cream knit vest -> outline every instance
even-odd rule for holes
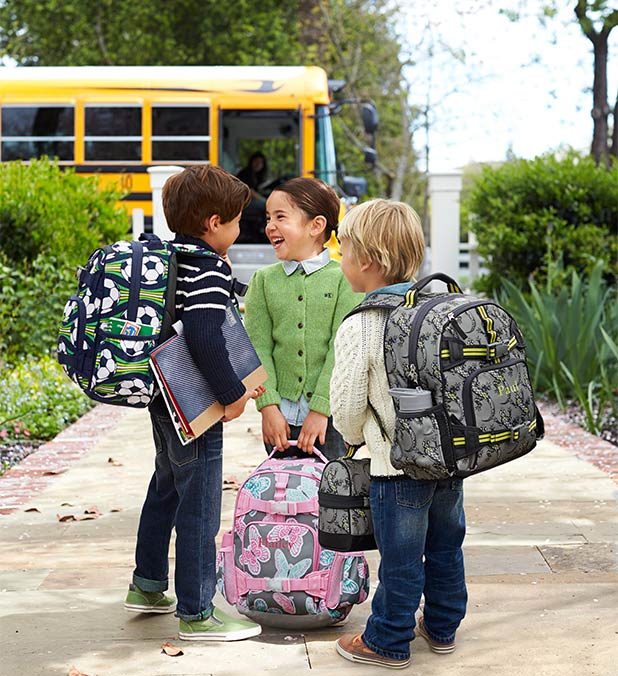
[[[389,438],[393,439],[396,417],[392,399],[388,392],[389,387],[384,363],[383,340],[387,314],[376,309],[354,314],[341,324],[335,339],[335,363],[330,385],[331,410],[335,427],[339,430],[346,442],[354,444],[366,443],[371,459],[370,473],[375,477],[405,476],[403,472],[394,468],[390,462],[390,442],[384,439],[367,402],[371,402],[384,426]]]

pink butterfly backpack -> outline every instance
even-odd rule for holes
[[[326,459],[316,448],[310,456],[294,448],[295,442],[291,446],[286,452],[273,451],[255,470],[243,484],[237,495],[232,529],[224,534],[217,560],[217,575],[218,587],[225,599],[241,613],[260,624],[288,629],[318,628],[338,623],[345,619],[353,606],[366,600],[369,590],[369,569],[363,552],[336,552],[321,548],[318,542],[318,488]]]

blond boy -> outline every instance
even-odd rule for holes
[[[348,444],[367,444],[371,459],[371,480],[370,499],[376,539],[381,556],[378,585],[372,603],[372,613],[362,634],[344,636],[337,641],[337,651],[348,660],[390,668],[405,668],[410,662],[410,643],[416,635],[422,636],[435,653],[449,653],[455,649],[455,633],[465,614],[467,595],[464,573],[462,547],[465,531],[462,480],[458,479],[436,481],[414,480],[392,466],[390,459],[390,439],[394,437],[395,413],[384,363],[384,337],[386,313],[374,310],[351,315],[341,325],[335,338],[335,362],[330,389],[331,406],[334,424]],[[343,271],[354,291],[369,295],[376,291],[405,294],[423,259],[424,247],[422,230],[417,213],[404,203],[377,199],[362,204],[350,211],[339,226]],[[425,598],[424,613],[417,623],[415,618],[422,594]]]

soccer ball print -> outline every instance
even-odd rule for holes
[[[119,290],[115,283],[109,278],[104,278],[104,288],[105,294],[102,299],[101,306],[101,311],[102,315],[108,314],[119,300],[120,296]]]
[[[116,389],[116,393],[124,397],[129,405],[136,405],[149,403],[151,399],[151,388],[146,382],[138,378],[134,378],[124,380],[117,384]]]
[[[103,349],[101,352],[98,367],[96,371],[95,378],[95,382],[102,382],[108,379],[116,372],[117,366],[110,349]]]

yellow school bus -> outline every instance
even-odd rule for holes
[[[208,162],[220,165],[236,175],[255,151],[266,156],[267,171],[258,189],[264,197],[276,184],[294,176],[315,176],[339,188],[341,196],[359,197],[364,188],[363,179],[338,175],[331,122],[332,92],[325,72],[319,67],[136,66],[106,67],[46,67],[0,68],[0,161],[27,160],[44,155],[57,158],[61,165],[74,168],[79,174],[98,176],[101,184],[117,183],[124,193],[123,204],[129,213],[136,207],[144,210],[147,230],[152,221],[152,201],[148,167],[168,164],[181,166]],[[265,243],[263,208],[248,209],[242,224],[240,243]],[[365,103],[363,118],[367,133],[375,131],[377,117]]]

